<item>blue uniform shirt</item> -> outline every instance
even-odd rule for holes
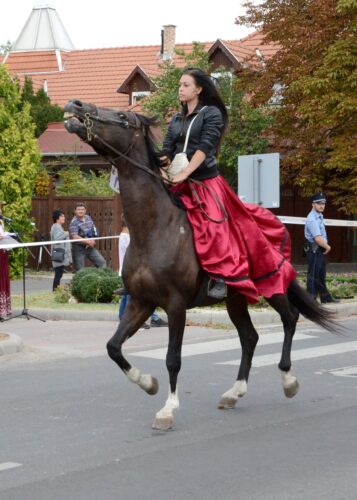
[[[321,236],[327,241],[327,235],[323,219],[323,215],[312,209],[310,213],[308,214],[307,219],[305,225],[305,231],[304,229],[305,238],[311,243],[313,243],[316,236]]]

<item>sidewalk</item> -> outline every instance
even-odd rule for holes
[[[118,324],[117,312],[105,311],[55,310],[49,309],[32,308],[27,312],[34,317],[29,320],[24,316],[14,318],[7,322],[0,323],[0,355],[9,354],[22,351],[25,345],[28,350],[40,348],[53,355],[63,352],[75,354],[81,350],[81,345],[85,345],[85,351],[89,356],[91,352],[98,354],[98,349],[104,352],[106,340],[112,336]],[[187,311],[188,330],[202,337],[202,327],[205,327],[205,336],[222,337],[222,329],[221,325],[225,325],[225,332],[229,331],[228,325],[232,325],[232,329],[236,335],[234,328],[225,310],[214,308],[198,308]],[[262,327],[274,324],[280,324],[279,314],[269,308],[256,309],[250,308],[250,315],[255,326]],[[30,294],[50,289],[52,282],[52,276],[31,276],[26,278],[26,293]],[[331,304],[326,307],[336,311],[337,318],[344,318],[357,314],[357,301],[347,300],[337,304]],[[144,338],[141,331],[132,338],[143,339],[150,344],[167,339],[167,328],[152,328],[144,331]],[[12,293],[22,293],[22,283],[20,279],[11,283]],[[21,314],[22,309],[14,309],[13,315]],[[70,280],[72,276],[68,275],[64,280]],[[47,321],[45,322],[38,321],[36,317]]]

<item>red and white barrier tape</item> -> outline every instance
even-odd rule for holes
[[[13,238],[11,238],[12,242],[6,243],[6,237],[2,240],[0,240],[0,249],[9,249],[27,247],[33,247],[47,245],[52,245],[60,243],[60,244],[67,243],[79,243],[83,240],[54,240],[37,242],[19,243],[13,243]],[[114,239],[118,239],[120,235],[113,235],[115,236],[110,236],[91,238],[86,238],[86,240],[97,240]]]
[[[82,241],[80,240],[66,240],[33,242],[25,243],[12,242],[6,243],[6,237],[2,240],[0,240],[0,249],[9,249],[25,247],[33,247],[45,245],[52,245],[60,243],[74,243]],[[357,228],[357,221],[351,220],[325,219],[324,218],[324,222],[326,226],[344,227]],[[305,225],[306,217],[276,216],[280,221],[285,224],[290,224]],[[113,236],[108,236],[93,238],[85,238],[88,240],[100,240],[120,238],[118,234]]]

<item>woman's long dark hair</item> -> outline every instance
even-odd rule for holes
[[[221,112],[223,119],[224,123],[224,127],[226,130],[228,123],[228,114],[224,103],[213,81],[211,76],[207,74],[199,68],[194,68],[190,67],[183,70],[182,75],[189,75],[193,77],[195,81],[196,85],[202,88],[202,90],[199,95],[199,101],[201,106],[207,106],[212,105],[217,107]],[[184,114],[187,114],[187,105],[183,104],[182,106]]]

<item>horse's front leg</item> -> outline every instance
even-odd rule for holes
[[[132,297],[125,311],[124,315],[113,337],[107,342],[107,351],[109,356],[123,371],[127,376],[131,382],[135,383],[149,394],[157,394],[159,386],[157,379],[149,374],[141,374],[140,370],[131,366],[122,353],[122,346],[126,340],[132,336],[149,317],[153,309],[150,305],[142,303]]]
[[[179,408],[179,404],[177,382],[178,374],[181,367],[181,353],[183,337],[186,319],[186,311],[184,305],[180,308],[176,306],[173,312],[167,311],[169,327],[169,341],[166,359],[166,364],[169,374],[169,395],[163,408],[157,412],[152,427],[159,430],[167,430],[171,428],[173,424],[173,416],[175,411]]]

